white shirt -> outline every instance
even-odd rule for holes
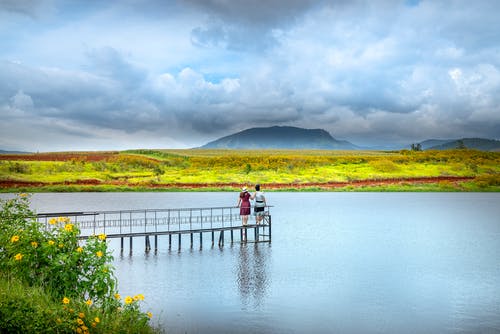
[[[260,191],[257,191],[255,194],[255,206],[258,207],[265,207],[265,200],[264,193]]]

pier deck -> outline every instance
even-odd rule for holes
[[[121,238],[121,251],[124,251],[124,238],[129,238],[130,252],[132,252],[133,238],[145,237],[145,251],[151,251],[151,245],[150,237],[154,237],[154,251],[158,250],[158,236],[168,236],[169,249],[172,247],[172,236],[177,236],[179,250],[181,247],[183,235],[190,235],[190,246],[193,247],[193,240],[195,235],[199,235],[200,249],[203,244],[203,234],[210,234],[212,245],[214,245],[217,232],[218,236],[217,244],[223,247],[225,240],[225,235],[227,231],[231,242],[271,242],[271,220],[270,207],[267,206],[261,221],[257,225],[256,216],[250,215],[247,225],[243,225],[238,207],[183,208],[179,209],[153,209],[109,211],[41,213],[37,215],[38,221],[44,223],[47,229],[53,228],[49,220],[59,217],[67,217],[81,229],[80,239],[84,240],[93,235],[105,234],[107,238]]]

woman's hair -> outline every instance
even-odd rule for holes
[[[260,184],[257,184],[255,187],[256,191],[260,191]]]
[[[244,196],[246,192],[240,192],[240,198],[244,198]]]

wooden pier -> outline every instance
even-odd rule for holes
[[[47,229],[53,228],[49,221],[53,218],[62,217],[70,218],[71,222],[79,227],[81,232],[79,238],[84,240],[93,235],[105,234],[107,238],[120,238],[120,251],[124,251],[125,238],[128,238],[130,254],[133,250],[133,238],[144,238],[145,252],[151,251],[151,241],[154,241],[154,251],[157,252],[161,236],[168,236],[168,248],[172,249],[173,239],[177,239],[177,247],[181,249],[183,235],[189,235],[189,245],[193,249],[195,237],[199,239],[199,248],[203,248],[203,238],[207,233],[213,247],[217,241],[219,247],[224,246],[227,237],[230,243],[239,242],[245,243],[250,242],[256,243],[265,242],[271,242],[271,221],[270,206],[265,209],[262,221],[257,224],[255,215],[249,216],[248,225],[242,225],[238,207],[183,208],[179,209],[154,209],[110,211],[39,213],[37,217],[38,221],[44,223]]]

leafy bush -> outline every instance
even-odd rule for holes
[[[85,301],[67,298],[57,299],[40,287],[29,286],[12,277],[7,278],[0,274],[0,333],[7,333],[112,333],[152,333],[159,332],[148,325],[151,314],[140,312],[138,303],[144,298],[142,295],[130,296],[125,297],[122,306],[111,310],[105,310]],[[115,294],[116,304],[120,304],[121,295]]]
[[[494,174],[490,175],[483,175],[476,177],[475,178],[476,184],[480,187],[482,188],[492,186],[500,186],[500,174]]]
[[[42,289],[37,287],[30,287],[23,284],[17,280],[0,277],[0,332],[11,333],[73,333],[74,329],[70,322],[69,314],[53,300],[53,298]]]
[[[392,172],[396,171],[400,169],[398,165],[391,161],[386,159],[382,159],[384,160],[378,160],[370,161],[369,163],[371,167],[380,172]]]
[[[151,314],[141,313],[138,303],[144,296],[127,297],[122,301],[116,290],[116,282],[110,262],[113,258],[108,250],[105,235],[93,236],[83,242],[79,241],[78,236],[80,232],[78,226],[65,217],[51,219],[47,228],[36,220],[35,215],[29,208],[29,196],[22,194],[14,199],[0,201],[2,208],[0,212],[0,283],[0,332],[19,333],[40,331],[65,333],[69,331],[80,333],[152,333],[152,328],[147,324]],[[12,289],[21,285],[28,288]],[[44,300],[39,306],[38,298]]]
[[[12,173],[27,174],[29,174],[31,171],[30,165],[26,163],[14,162],[10,162],[8,166],[8,171]]]
[[[127,171],[141,169],[153,169],[159,165],[159,161],[152,158],[147,157],[143,156],[135,155],[120,154],[110,159],[109,162],[119,165],[119,170],[123,171]]]
[[[83,246],[79,244],[78,236],[80,232],[77,226],[71,223],[67,217],[52,218],[49,222],[51,226],[48,230],[33,218],[34,214],[29,209],[27,196],[22,196],[6,202],[0,214],[0,227],[2,231],[0,235],[0,270],[11,273],[30,285],[42,286],[52,291],[55,296],[63,298],[62,296],[87,298],[103,304],[112,297],[115,290],[116,280],[108,263],[112,258],[107,249],[106,237],[102,235],[89,238]]]

